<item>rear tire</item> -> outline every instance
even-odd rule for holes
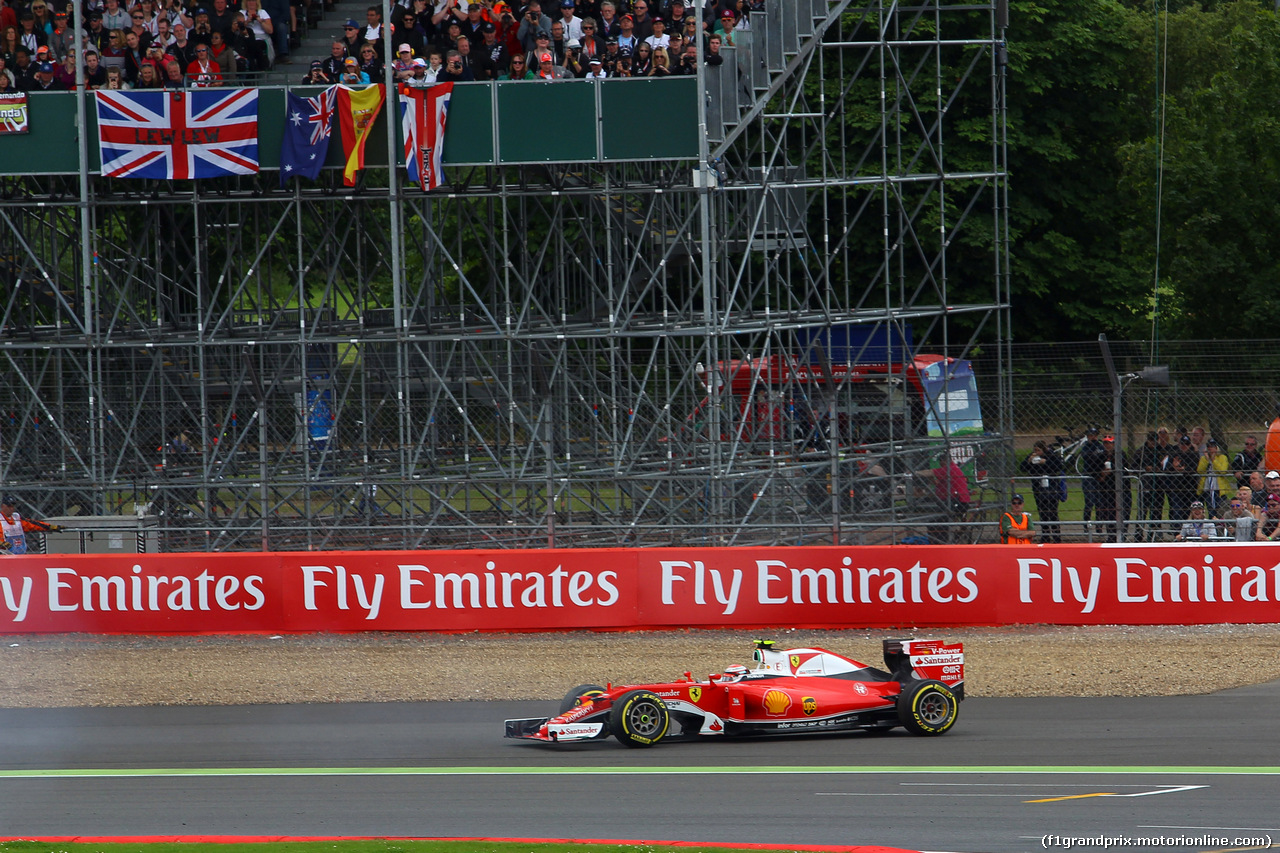
[[[944,733],[951,728],[958,716],[958,700],[954,692],[944,684],[934,679],[905,683],[897,702],[897,713],[902,724],[911,734],[936,736]]]
[[[563,714],[582,704],[588,700],[592,700],[605,693],[605,688],[592,684],[584,684],[575,687],[566,694],[559,706],[559,713]]]
[[[646,748],[658,743],[667,733],[670,723],[669,711],[660,696],[648,690],[634,690],[625,694],[613,704],[609,719],[609,731],[624,745],[631,748]]]

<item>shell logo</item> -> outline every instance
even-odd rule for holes
[[[763,705],[767,714],[771,716],[780,716],[785,714],[792,704],[792,699],[788,694],[780,690],[770,690],[763,696]]]

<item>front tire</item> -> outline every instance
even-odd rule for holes
[[[667,733],[670,723],[669,711],[660,696],[648,690],[635,690],[625,694],[613,705],[609,719],[609,731],[624,745],[631,748],[646,748],[658,743]]]
[[[905,683],[897,701],[897,713],[904,728],[913,734],[936,736],[944,733],[954,725],[958,715],[958,700],[954,692],[944,684],[934,679]]]
[[[582,684],[571,689],[562,700],[559,707],[559,714],[563,714],[588,701],[592,701],[605,693],[605,688],[594,684]]]

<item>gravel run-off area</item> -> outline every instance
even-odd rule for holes
[[[781,629],[753,631],[574,632],[513,635],[400,633],[220,636],[0,635],[0,708],[97,706],[274,704],[285,703],[559,699],[572,686],[583,683],[640,683],[671,680],[688,671],[700,679],[733,663],[750,664],[753,637],[775,638],[780,648],[817,646],[882,667],[881,640],[887,637],[930,637],[965,642],[967,695],[991,697],[1042,696],[1128,696],[1206,693],[1280,678],[1280,625],[1268,625],[1039,627],[830,631]]]

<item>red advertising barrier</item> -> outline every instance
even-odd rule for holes
[[[381,631],[517,631],[751,626],[870,627],[1030,624],[1187,624],[1280,622],[1280,549],[1261,545],[1215,542],[1171,545],[787,547],[492,551],[198,553],[138,555],[26,555],[0,558],[0,633],[209,633]]]

